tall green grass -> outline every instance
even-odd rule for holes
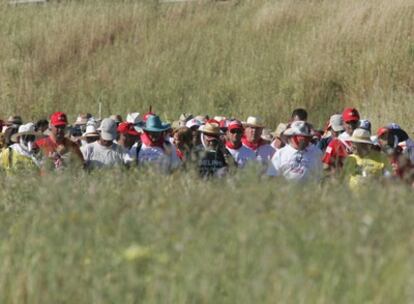
[[[145,175],[141,172],[116,172],[96,172],[91,175],[49,175],[37,182],[19,177],[2,178],[3,189],[0,195],[0,229],[2,237],[0,244],[0,303],[7,303],[410,303],[414,300],[412,291],[413,273],[414,225],[412,220],[414,213],[411,190],[397,185],[383,188],[373,185],[356,197],[341,187],[309,185],[305,187],[296,187],[277,180],[259,180],[255,172],[244,172],[230,179],[207,182],[187,176],[171,176]]]
[[[97,111],[97,102],[102,102],[105,115],[135,110],[143,112],[151,105],[167,119],[174,120],[180,112],[187,112],[231,115],[243,118],[249,114],[263,115],[271,126],[286,120],[293,108],[303,106],[310,110],[314,123],[323,123],[331,113],[350,105],[357,106],[365,117],[371,118],[376,125],[398,120],[407,129],[412,129],[414,76],[414,6],[411,0],[325,1],[256,0],[220,2],[205,1],[182,4],[159,4],[155,1],[92,1],[52,3],[44,6],[30,6],[12,7],[5,5],[0,7],[0,59],[1,113],[8,114],[19,112],[29,119],[60,109],[74,115],[78,112]]]
[[[148,172],[130,171],[52,174],[40,178],[0,175],[0,303],[348,303],[412,303],[414,232],[412,190],[400,185],[370,185],[356,197],[341,185],[331,184],[299,187],[276,180],[261,180],[254,171],[241,172],[231,178],[206,182],[190,174],[162,176]],[[74,116],[77,112],[96,111],[101,101],[104,115],[138,110],[144,112],[150,104],[165,119],[173,120],[182,112],[232,115],[242,118],[250,114],[263,115],[270,126],[286,120],[294,106],[303,106],[310,110],[312,122],[321,123],[332,113],[348,105],[356,106],[377,125],[391,121],[400,122],[406,130],[412,128],[414,76],[414,4],[410,0],[243,1],[222,3],[158,4],[154,1],[90,1],[51,2],[47,5],[10,7],[3,2],[0,7],[0,116],[18,113],[26,120],[45,116],[56,110],[63,110]]]

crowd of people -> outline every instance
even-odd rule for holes
[[[42,175],[49,171],[76,168],[87,170],[118,167],[151,167],[164,173],[195,169],[201,177],[221,177],[235,172],[249,166],[256,166],[264,176],[279,177],[295,182],[320,181],[333,178],[347,183],[351,189],[357,190],[370,180],[400,180],[414,187],[414,143],[398,124],[392,123],[372,132],[370,120],[362,119],[356,108],[346,108],[339,114],[332,115],[323,130],[319,130],[307,121],[308,111],[299,108],[294,110],[287,123],[280,123],[273,133],[260,117],[250,116],[244,121],[217,116],[182,114],[179,119],[171,124],[163,122],[155,113],[149,112],[143,115],[137,112],[127,114],[124,120],[119,114],[102,119],[96,119],[90,114],[80,114],[71,125],[65,113],[56,111],[49,118],[33,122],[23,122],[21,116],[12,116],[1,122],[1,142],[0,166],[6,174],[15,174],[20,171],[31,171]]]

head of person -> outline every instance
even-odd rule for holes
[[[398,144],[405,141],[410,138],[407,133],[403,130],[398,125],[394,124],[379,128],[377,132],[377,137],[378,143],[381,148],[386,154],[390,154],[402,152],[403,149]]]
[[[304,121],[295,121],[290,124],[290,125],[285,131],[283,135],[287,137],[289,145],[295,149],[301,151],[305,150],[309,145],[311,141],[312,137],[311,129],[309,124]]]
[[[192,136],[192,142],[193,146],[197,146],[201,143],[199,134],[198,129],[202,126],[203,122],[200,120],[196,118],[192,118],[186,122],[185,126],[191,130]]]
[[[95,125],[94,124],[90,124],[86,126],[86,130],[84,134],[83,132],[82,140],[84,140],[87,144],[92,143],[98,140],[99,140],[100,136],[96,129]]]
[[[49,121],[46,119],[39,119],[35,124],[35,130],[38,132],[42,133],[46,131],[48,129],[49,125]]]
[[[367,130],[360,128],[356,128],[358,129],[355,129],[350,139],[351,144],[352,144],[353,153],[357,155],[362,157],[367,155],[371,150],[373,144],[371,140],[371,133]]]
[[[119,114],[114,114],[109,117],[109,118],[113,120],[114,121],[115,121],[117,127],[123,120],[123,119],[121,115]]]
[[[142,127],[145,136],[153,143],[159,143],[164,141],[164,136],[165,132],[171,129],[170,124],[162,122],[159,116],[155,115],[151,115],[146,118],[145,125],[146,126]]]
[[[191,129],[188,128],[184,126],[185,127],[180,127],[174,131],[173,136],[173,141],[177,148],[180,150],[190,149],[192,146],[192,139],[193,141],[192,133]]]
[[[113,145],[114,140],[118,139],[117,138],[117,125],[115,121],[113,119],[109,118],[104,118],[106,119],[103,119],[99,128],[98,129],[100,135],[99,142],[102,146],[109,147]]]
[[[291,115],[291,121],[307,121],[308,115],[307,111],[305,109],[301,108],[296,108],[298,109],[294,109]]]
[[[243,123],[244,129],[244,135],[247,141],[252,143],[256,143],[260,141],[261,139],[262,132],[264,127],[264,123],[262,119],[262,118],[259,117],[249,116],[246,121],[246,122]]]
[[[340,114],[335,114],[330,117],[330,118],[328,126],[328,129],[331,133],[334,138],[338,137],[339,135],[340,134],[345,131],[345,129],[342,115]]]
[[[271,129],[265,128],[264,128],[262,132],[261,138],[263,142],[267,143],[265,144],[270,144],[273,140],[273,135],[271,131]]]
[[[343,122],[345,130],[345,132],[349,134],[351,136],[353,133],[355,129],[359,127],[359,123],[360,117],[359,112],[354,108],[345,108],[342,114]]]
[[[21,125],[18,129],[18,132],[12,135],[11,140],[16,143],[17,143],[25,150],[29,152],[33,151],[34,142],[38,139],[40,135],[39,133],[35,131],[35,124],[31,123]]]
[[[241,144],[241,140],[243,135],[243,127],[242,123],[238,120],[233,120],[228,124],[227,129],[226,136],[228,141],[237,146]]]
[[[65,137],[68,120],[66,114],[62,112],[54,112],[50,117],[50,122],[49,126],[50,130],[50,135],[58,142],[59,142],[63,141]]]
[[[119,137],[118,142],[125,147],[130,148],[131,148],[133,144],[137,141],[140,134],[135,129],[133,124],[128,122],[123,122],[118,125],[117,130]]]
[[[199,128],[199,132],[201,133],[201,141],[206,150],[215,150],[219,147],[220,143],[220,137],[222,134],[219,124],[214,122],[207,122],[207,123]]]

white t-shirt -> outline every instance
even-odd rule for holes
[[[95,168],[111,167],[124,164],[124,158],[125,156],[124,149],[120,146],[114,143],[110,147],[106,147],[100,144],[99,141],[94,142],[81,147],[81,151],[84,157],[85,161],[88,167]]]
[[[296,150],[290,145],[286,145],[286,146],[278,150],[274,155],[267,171],[267,175],[272,176],[282,176],[289,180],[302,182],[314,178],[318,180],[321,178],[322,172],[322,151],[315,146],[311,145],[303,151]]]
[[[138,160],[140,165],[154,165],[152,164],[160,165],[164,169],[175,169],[179,167],[181,163],[181,161],[177,155],[175,145],[171,144],[168,145],[164,144],[165,149],[158,147],[154,147],[148,146],[143,143],[139,152]],[[136,153],[136,149],[132,152]]]
[[[255,152],[243,145],[238,149],[232,149],[228,147],[225,148],[229,151],[229,152],[237,164],[238,167],[241,168],[245,166],[248,161],[255,160],[256,156]]]

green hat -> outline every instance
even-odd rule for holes
[[[167,130],[170,129],[170,124],[166,123],[162,123],[159,117],[160,116],[152,115],[150,116],[149,116],[144,127],[142,127],[143,130],[149,132],[162,132]]]

